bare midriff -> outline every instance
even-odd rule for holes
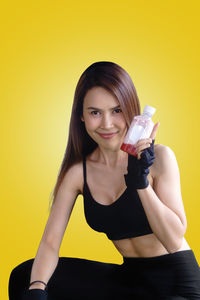
[[[127,257],[150,257],[162,255],[170,253],[167,250],[157,238],[154,234],[148,234],[148,235],[132,238],[117,240],[112,240],[113,243],[122,256]],[[178,249],[173,252],[175,252],[185,250],[189,250],[190,248],[188,244],[185,239],[186,238],[183,238],[181,247]]]

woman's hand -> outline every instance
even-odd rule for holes
[[[124,175],[125,181],[128,188],[141,189],[142,189],[146,188],[149,184],[147,177],[149,173],[149,168],[153,163],[155,158],[154,151],[154,145],[156,133],[158,129],[159,123],[156,123],[149,138],[138,141],[137,146],[138,152],[136,157],[132,155],[128,154],[128,173]]]
[[[155,140],[155,139],[159,125],[160,125],[160,122],[159,122],[155,124],[151,133],[150,137],[146,139],[142,139],[137,142],[136,145],[134,145],[136,148],[137,158],[140,159],[141,157],[142,152],[147,148],[149,148],[151,144],[153,139]]]
[[[47,300],[47,295],[48,295],[46,291],[41,289],[29,289],[27,290],[26,290],[23,296],[22,300]]]

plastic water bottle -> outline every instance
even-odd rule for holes
[[[137,156],[136,149],[134,145],[141,139],[148,138],[150,137],[154,124],[151,118],[154,113],[155,113],[156,109],[148,105],[147,104],[144,108],[143,113],[144,114],[135,116],[128,130],[122,145],[120,149],[132,155]]]

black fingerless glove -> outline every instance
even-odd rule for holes
[[[148,169],[153,163],[155,158],[154,151],[154,145],[155,139],[153,139],[151,145],[147,148],[142,151],[140,159],[130,154],[128,154],[128,169],[127,167],[128,173],[124,175],[125,181],[128,188],[140,189],[144,189],[145,188],[149,185],[149,180],[148,182],[147,176],[149,173],[149,169]]]
[[[47,291],[40,289],[27,289],[24,294],[22,300],[47,300]]]

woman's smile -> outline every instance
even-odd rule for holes
[[[116,135],[117,133],[118,132],[114,133],[108,133],[110,134],[106,133],[104,134],[98,133],[101,137],[105,139],[109,139]]]

